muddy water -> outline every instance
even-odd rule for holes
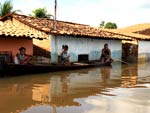
[[[81,70],[61,72],[49,73],[42,74],[30,75],[15,77],[4,78],[0,78],[0,113],[150,113],[150,63],[148,64],[128,65],[114,64],[110,67],[94,68]]]

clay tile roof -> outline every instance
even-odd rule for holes
[[[40,34],[36,34],[36,35],[29,31],[25,29],[14,25],[12,21],[10,20],[8,20],[4,22],[0,21],[0,35],[5,36],[16,37],[20,38],[18,37],[30,38],[44,39],[45,39],[45,37],[43,38],[42,37]]]
[[[138,24],[136,25],[123,28],[114,30],[111,30],[111,32],[115,32],[115,33],[127,35],[133,37],[135,37],[137,39],[146,40],[150,40],[150,23],[147,23],[143,24]]]
[[[128,40],[132,40],[132,38],[130,36],[119,34],[109,31],[105,31],[102,29],[91,27],[88,25],[79,24],[70,22],[60,21],[57,20],[56,29],[53,28],[53,22],[55,22],[51,19],[46,19],[36,18],[28,16],[16,14],[10,14],[0,19],[0,20],[4,20],[8,18],[6,17],[10,17],[14,18],[20,22],[31,27],[40,31],[42,31],[49,34],[60,35],[69,35],[74,36],[91,37],[98,38],[113,39]]]
[[[24,35],[26,33],[23,33],[22,29],[17,30],[19,29],[14,26],[12,25],[14,24],[8,24],[8,20],[7,22],[3,23],[5,22],[0,22],[0,35],[6,36],[10,36],[14,37],[12,36],[20,37]],[[27,34],[26,37],[28,37]]]
[[[138,32],[148,29],[150,29],[150,23],[146,23],[142,24],[139,24],[127,27],[119,29],[118,30],[118,31],[123,32],[134,32],[132,33],[137,32]]]

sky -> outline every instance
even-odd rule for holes
[[[146,23],[150,23],[150,0],[57,0],[57,19],[60,20],[78,23],[85,24],[97,27],[101,22],[102,21],[109,22],[113,22],[117,24],[118,28],[120,28],[137,24]],[[37,8],[41,8],[45,7],[48,11],[49,13],[53,15],[54,13],[54,0],[11,0],[13,1],[13,5],[15,10],[21,10],[23,14],[31,14],[33,10]],[[6,0],[0,0],[1,4],[2,3]]]

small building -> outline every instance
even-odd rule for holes
[[[131,58],[131,56],[135,56],[131,59],[133,61],[133,59],[137,59],[136,61],[142,62],[149,61],[150,61],[150,23],[146,23],[144,24],[139,24],[135,25],[120,29],[114,30],[115,33],[127,35],[131,37],[133,37],[134,41],[128,41],[127,43],[123,44],[124,50],[127,49],[125,50],[131,53],[130,57]]]
[[[27,54],[33,55],[33,39],[42,40],[45,38],[45,37],[40,34],[40,32],[34,32],[37,30],[29,29],[29,27],[25,26],[20,26],[19,23],[16,22],[9,19],[6,20],[2,21],[0,21],[0,58],[1,62],[2,60],[6,62],[10,62],[9,63],[13,62],[13,60],[15,56],[19,51],[18,49],[21,47],[25,47],[27,50]]]
[[[19,29],[24,29],[26,33],[27,32],[31,30],[34,35],[36,34],[39,38],[45,38],[47,39],[42,41],[34,38],[33,40],[33,44],[37,47],[45,50],[50,52],[51,58],[51,62],[58,62],[59,55],[61,51],[62,47],[62,45],[67,45],[69,46],[70,60],[72,62],[80,61],[84,61],[89,60],[87,61],[95,60],[99,60],[101,54],[101,50],[106,42],[107,44],[108,42],[109,47],[111,50],[112,58],[115,59],[121,59],[122,57],[122,40],[132,40],[131,36],[125,35],[121,35],[113,32],[107,31],[105,31],[102,29],[91,27],[88,25],[79,24],[70,22],[60,21],[56,21],[56,29],[54,20],[50,19],[44,19],[31,17],[23,15],[15,14],[9,14],[0,19],[2,22],[9,20],[9,23],[11,23],[16,27]],[[29,52],[32,54],[33,51]],[[39,49],[36,50],[39,51]],[[33,47],[28,47],[31,48]]]

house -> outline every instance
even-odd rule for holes
[[[72,62],[78,61],[95,60],[99,60],[101,54],[101,50],[106,42],[109,46],[111,50],[112,58],[115,59],[121,59],[122,55],[122,40],[132,40],[131,36],[116,33],[108,31],[105,31],[102,29],[91,27],[88,25],[79,24],[70,22],[60,21],[56,21],[56,30],[54,27],[54,20],[48,19],[44,19],[31,17],[23,15],[15,14],[9,14],[0,19],[0,20],[4,22],[5,24],[5,21],[11,23],[16,27],[22,29],[23,27],[26,33],[30,30],[34,32],[39,38],[46,38],[46,40],[38,40],[34,38],[33,40],[33,44],[39,48],[46,50],[50,52],[51,52],[51,62],[58,62],[58,57],[61,51],[62,47],[62,45],[67,45],[69,46],[70,60]],[[39,50],[40,49],[36,50],[39,51]]]
[[[19,52],[18,49],[23,46],[24,47],[27,49],[27,54],[33,55],[33,39],[42,40],[47,38],[40,34],[42,33],[38,32],[40,31],[36,32],[37,30],[30,29],[28,26],[21,26],[17,21],[13,21],[9,19],[8,19],[4,22],[0,21],[0,58],[1,62],[2,60],[6,62],[13,62],[13,59],[18,52]],[[18,26],[15,26],[16,25]]]
[[[114,30],[113,32],[120,34],[129,35],[127,36],[134,37],[135,40],[131,42],[130,41],[124,45],[126,46],[124,47],[127,47],[127,50],[130,51],[131,51],[131,48],[133,53],[134,53],[134,59],[138,59],[135,61],[144,62],[142,61],[146,62],[144,61],[150,61],[150,23],[147,23],[143,24],[139,24],[135,25],[120,29]],[[131,60],[133,60],[132,58]]]

